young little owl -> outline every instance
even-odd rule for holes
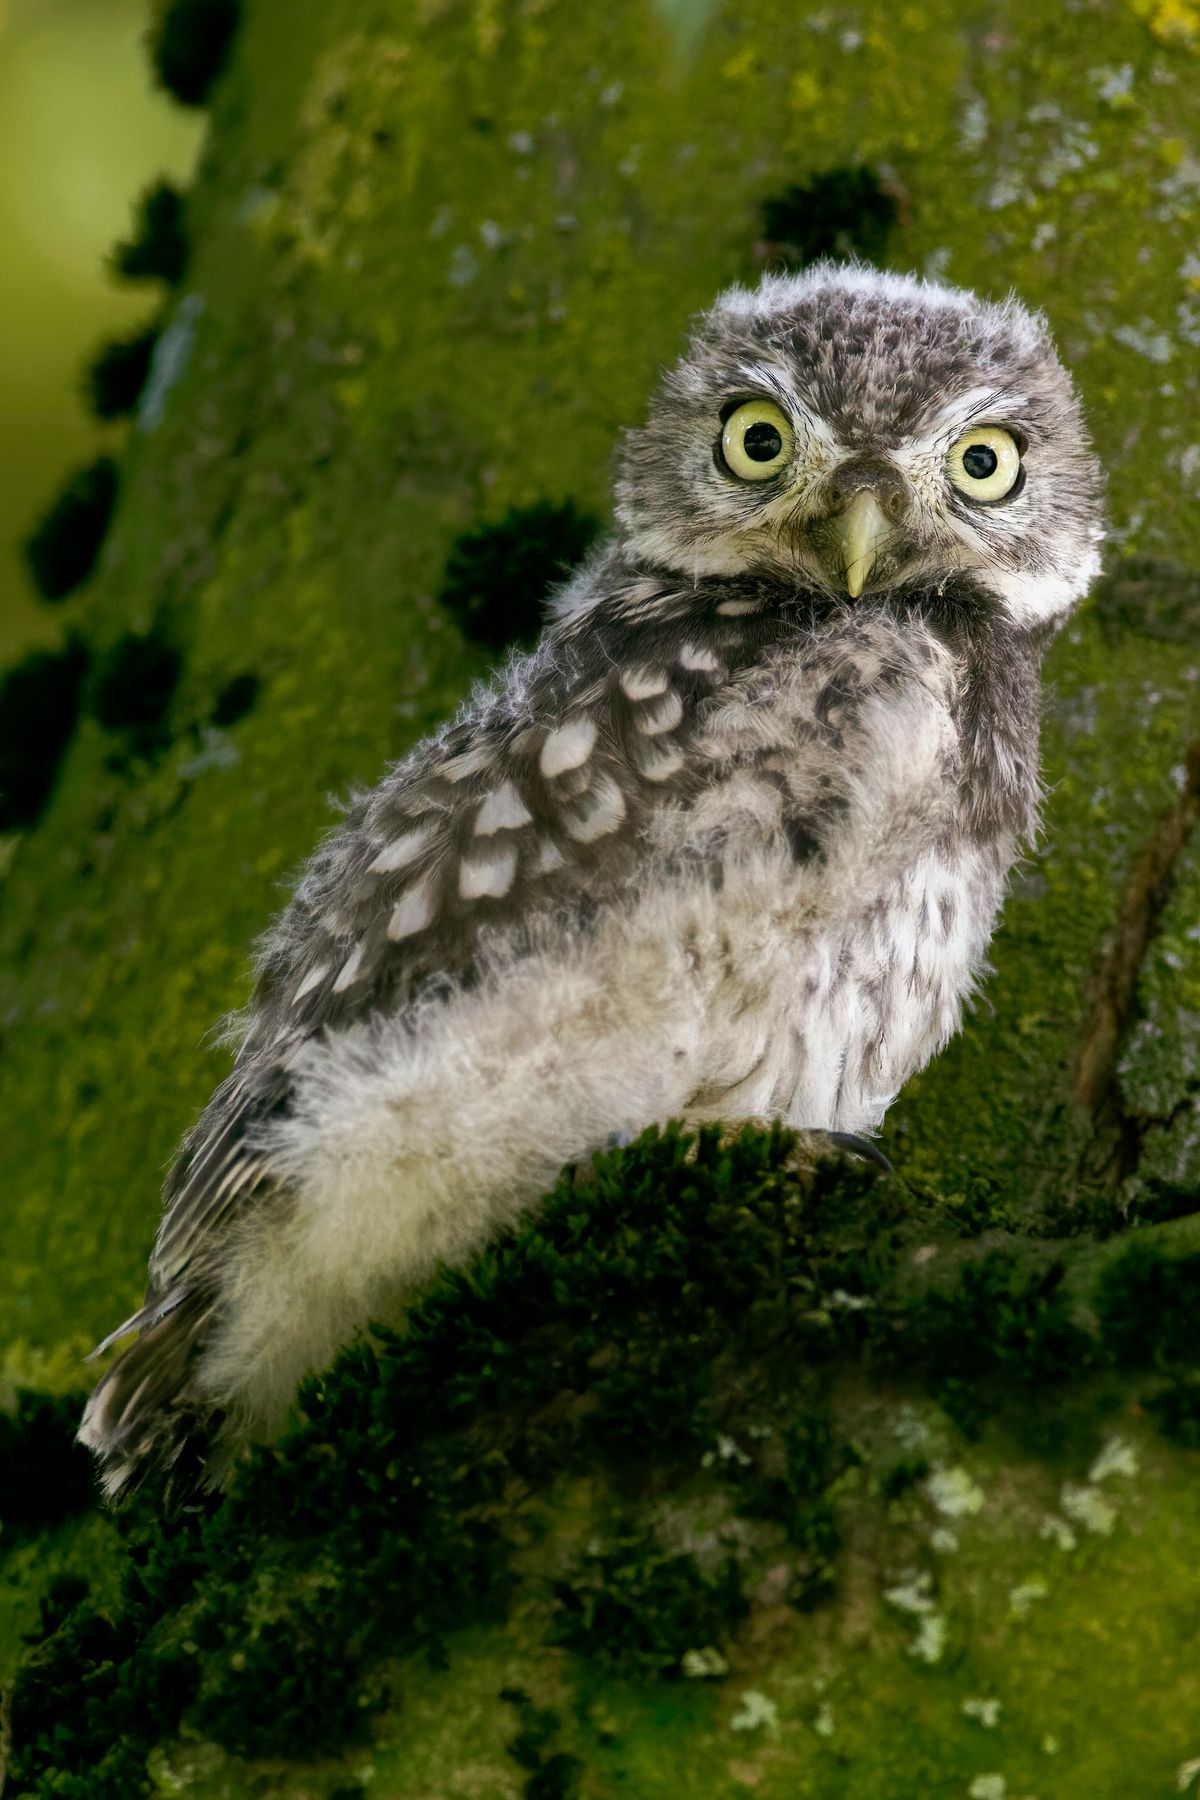
[[[139,1334],[94,1390],[81,1429],[114,1495],[153,1463],[172,1467],[185,1443],[272,1429],[299,1382],[372,1319],[390,1316],[441,1261],[459,1262],[534,1202],[564,1164],[659,1120],[780,1119],[805,1130],[873,1132],[900,1086],[952,1035],[981,970],[1010,864],[1037,824],[1037,667],[1044,645],[1098,569],[1101,487],[1075,396],[1039,318],[911,278],[827,265],[721,297],[619,453],[614,531],[556,597],[542,640],[348,809],[264,942],[237,1063],[185,1141],[169,1178],[144,1306],[109,1338]]]

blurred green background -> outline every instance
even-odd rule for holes
[[[71,466],[90,457],[119,431],[90,419],[79,395],[82,366],[102,338],[135,328],[154,306],[151,293],[111,281],[104,263],[114,240],[125,231],[136,194],[160,171],[186,182],[204,122],[155,90],[141,41],[148,21],[145,0],[0,0],[0,660],[26,642],[55,636],[59,622],[37,603],[20,554],[20,542]]]

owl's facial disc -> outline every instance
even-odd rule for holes
[[[755,290],[732,289],[700,323],[682,360],[668,372],[644,426],[625,433],[616,488],[616,520],[622,547],[631,560],[696,580],[750,575],[862,605],[882,604],[896,590],[942,594],[961,578],[987,590],[1010,619],[1023,625],[1053,619],[1079,598],[1096,571],[1102,530],[1101,483],[1074,393],[1041,321],[1010,300],[998,303],[916,278],[823,263],[798,275],[765,277]]]

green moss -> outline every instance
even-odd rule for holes
[[[133,1514],[123,1607],[109,1623],[80,1614],[17,1680],[17,1707],[37,1718],[53,1702],[61,1719],[48,1765],[36,1731],[19,1754],[20,1779],[45,1782],[47,1769],[127,1769],[129,1717],[112,1699],[115,1682],[146,1703],[142,1745],[182,1718],[238,1755],[335,1748],[388,1697],[372,1670],[382,1654],[436,1645],[458,1624],[508,1604],[514,1547],[505,1496],[513,1482],[540,1486],[602,1458],[624,1471],[686,1469],[746,1395],[725,1362],[731,1346],[750,1368],[788,1366],[798,1340],[827,1353],[842,1336],[818,1300],[877,1222],[865,1204],[874,1179],[859,1169],[818,1171],[811,1185],[791,1172],[788,1134],[744,1132],[726,1143],[712,1130],[693,1140],[671,1131],[598,1159],[584,1199],[566,1177],[538,1220],[484,1254],[469,1270],[445,1275],[411,1314],[406,1332],[351,1351],[301,1391],[304,1422],[277,1446],[246,1461],[223,1508],[156,1526],[144,1500]],[[613,1662],[660,1668],[730,1629],[743,1606],[736,1563],[705,1573],[689,1554],[661,1553],[618,1529],[605,1548],[558,1581],[552,1635]],[[830,1465],[825,1426],[790,1427],[781,1502],[760,1494],[794,1525],[796,1498],[819,1492]],[[83,1716],[66,1701],[72,1658],[79,1683],[100,1682],[106,1705]],[[827,1243],[818,1236],[817,1195],[838,1223]],[[147,1688],[149,1662],[176,1671]],[[795,1307],[801,1294],[816,1308],[811,1320]],[[269,1682],[274,1704],[263,1710],[260,1691]],[[780,1203],[790,1224],[779,1239]]]
[[[117,465],[110,456],[101,456],[72,475],[24,544],[26,561],[38,592],[48,601],[62,601],[89,578],[106,535],[116,501],[118,481]]]
[[[1200,913],[1200,835],[1193,829],[1177,858],[1157,929],[1139,972],[1136,1017],[1124,1043],[1116,1072],[1120,1097],[1128,1125],[1139,1141],[1136,1168],[1124,1191],[1125,1205],[1139,1217],[1174,1217],[1195,1209],[1200,1191],[1200,937],[1194,928]],[[1190,773],[1193,792],[1200,791],[1200,767]]]
[[[500,1697],[517,1711],[519,1730],[507,1747],[508,1756],[527,1774],[521,1790],[525,1800],[573,1800],[580,1790],[583,1765],[578,1758],[555,1747],[562,1722],[554,1708],[537,1706],[522,1689],[505,1688]]]
[[[149,53],[154,71],[161,85],[185,106],[202,106],[226,62],[241,13],[240,0],[158,0],[158,15],[149,35]]]
[[[1200,573],[1182,564],[1146,556],[1130,556],[1117,563],[1096,586],[1093,604],[1095,613],[1110,643],[1118,646],[1127,634],[1182,644],[1195,643],[1200,635]]]
[[[252,672],[244,672],[232,677],[222,685],[215,699],[211,716],[212,724],[221,729],[228,729],[245,717],[258,704],[262,687],[261,679]]]
[[[899,1500],[930,1474],[930,1464],[924,1455],[904,1455],[886,1469],[880,1480],[880,1492],[885,1499],[890,1501]]]
[[[679,1675],[685,1652],[723,1645],[748,1609],[736,1558],[728,1553],[716,1571],[706,1573],[688,1552],[668,1553],[636,1524],[618,1520],[606,1538],[591,1543],[572,1569],[554,1584],[554,1610],[549,1641],[585,1654],[601,1666],[626,1675]]]
[[[189,254],[186,201],[179,189],[166,179],[158,179],[139,196],[135,209],[131,237],[115,244],[111,257],[113,272],[127,280],[158,279],[173,287],[181,281],[187,269]]]
[[[835,1562],[841,1542],[834,1499],[841,1483],[856,1469],[861,1457],[835,1425],[828,1392],[813,1380],[774,1397],[769,1412],[779,1423],[754,1435],[724,1439],[725,1456],[707,1455],[710,1463],[718,1462],[723,1476],[731,1489],[739,1516],[777,1525],[794,1553],[786,1595],[789,1604],[806,1611],[830,1599],[836,1584]]]
[[[0,677],[0,833],[26,829],[36,824],[53,790],[63,756],[76,725],[88,662],[87,650],[80,639],[72,636],[61,649],[34,652]]]
[[[1001,1383],[1010,1404],[1083,1371],[1095,1357],[1095,1347],[1073,1319],[1061,1288],[1065,1268],[1057,1259],[1031,1269],[1027,1260],[1012,1251],[996,1250],[961,1264],[954,1285],[947,1290],[934,1289],[914,1300],[901,1321],[905,1360],[926,1367],[943,1403],[965,1430],[977,1429],[995,1404],[986,1397],[994,1381]]]
[[[95,1498],[94,1473],[91,1458],[75,1441],[84,1398],[80,1393],[52,1397],[20,1389],[12,1412],[0,1412],[0,1528],[6,1536],[53,1528],[64,1519],[90,1508]]]
[[[597,533],[597,521],[579,512],[571,500],[558,504],[542,500],[529,507],[512,509],[495,523],[479,525],[455,539],[438,597],[468,637],[494,650],[533,642],[545,621],[545,601],[550,589],[564,580],[585,553]]]
[[[798,1618],[838,1596],[842,1510],[874,1458],[830,1401],[838,1376],[867,1356],[876,1383],[924,1365],[953,1417],[987,1390],[989,1413],[1051,1417],[1054,1391],[1092,1362],[1185,1355],[1193,1269],[1175,1241],[1146,1234],[1095,1267],[1099,1340],[1077,1323],[1054,1251],[958,1253],[933,1285],[909,1294],[911,1249],[931,1220],[930,1204],[856,1162],[807,1164],[786,1132],[655,1132],[597,1159],[584,1187],[566,1176],[539,1214],[460,1271],[446,1272],[411,1310],[403,1335],[381,1330],[301,1389],[299,1421],[278,1445],[243,1457],[226,1500],[162,1523],[144,1495],[124,1523],[129,1553],[119,1607],[72,1611],[17,1678],[16,1711],[36,1725],[19,1740],[19,1778],[46,1795],[50,1769],[127,1780],[130,1752],[186,1725],[241,1757],[331,1753],[362,1734],[392,1695],[387,1659],[422,1651],[440,1658],[456,1629],[520,1609],[541,1616],[544,1636],[600,1673],[678,1675],[686,1652],[735,1647],[753,1579],[785,1550],[783,1599]],[[545,1498],[602,1472],[614,1500],[599,1495],[574,1556],[547,1581],[528,1562]],[[895,1453],[880,1458],[878,1491],[901,1506],[919,1476],[897,1485]],[[653,1495],[667,1508],[661,1531],[634,1518]],[[1170,1343],[1145,1341],[1146,1320],[1168,1315]],[[704,1539],[706,1552],[670,1540],[682,1528]],[[100,1694],[94,1711],[73,1703],[74,1689]]]
[[[300,1757],[338,1748],[362,1734],[370,1719],[390,1699],[386,1686],[365,1676],[361,1652],[347,1624],[341,1567],[334,1567],[322,1578],[317,1572],[302,1584],[305,1591],[273,1591],[269,1584],[256,1585],[249,1567],[240,1572],[243,1592],[232,1595],[223,1609],[212,1592],[193,1623],[198,1654],[191,1665],[199,1677],[199,1691],[177,1693],[170,1718],[162,1720],[155,1737],[178,1722],[180,1701],[192,1726],[236,1755]],[[262,1707],[262,1694],[271,1693],[271,1708]]]
[[[1144,1397],[1143,1404],[1165,1435],[1173,1441],[1191,1450],[1200,1450],[1200,1376],[1192,1374],[1180,1377],[1171,1383]]]
[[[856,256],[870,262],[882,261],[900,213],[895,195],[874,170],[863,166],[850,166],[813,175],[762,202],[764,251],[771,259],[802,267],[826,257],[844,258]]]
[[[150,326],[128,337],[112,341],[104,345],[88,367],[85,382],[86,397],[92,410],[99,419],[112,419],[134,412],[148,375],[152,356],[159,335],[158,326]]]
[[[146,1754],[157,1736],[178,1716],[179,1701],[195,1687],[195,1663],[182,1651],[130,1661],[136,1631],[129,1619],[117,1625],[82,1598],[61,1620],[52,1606],[47,1621],[53,1633],[30,1651],[14,1693],[12,1716],[19,1747],[7,1770],[20,1792],[33,1791],[62,1800],[124,1800],[144,1787]]]
[[[1200,1302],[1200,1255],[1164,1257],[1150,1244],[1141,1239],[1130,1243],[1102,1274],[1096,1302],[1106,1344],[1114,1355],[1135,1363],[1190,1364],[1196,1356],[1194,1324]]]
[[[169,740],[166,718],[182,674],[183,654],[160,624],[146,633],[126,633],[96,659],[89,695],[90,711],[107,731],[123,736],[131,753],[146,757],[162,749]]]

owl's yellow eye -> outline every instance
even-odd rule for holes
[[[1019,447],[1010,433],[999,427],[982,426],[966,433],[952,446],[947,463],[948,478],[958,491],[977,502],[990,502],[1004,498],[1012,491],[1021,473],[1021,455]]]
[[[721,441],[721,450],[726,465],[731,472],[742,480],[763,481],[776,475],[788,465],[795,438],[790,423],[781,408],[770,400],[753,400],[737,406],[724,423]]]

